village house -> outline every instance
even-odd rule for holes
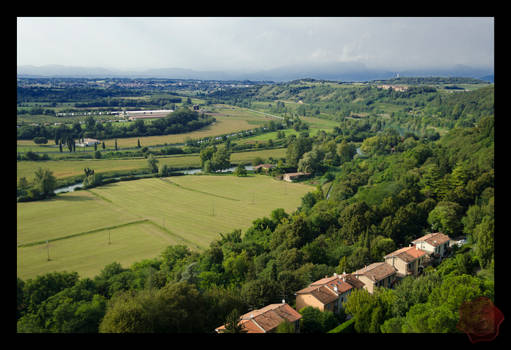
[[[307,287],[296,292],[296,310],[300,310],[305,307],[309,306],[317,308],[321,311],[328,310],[337,313],[343,308],[343,304],[354,289],[359,289],[363,288],[364,284],[351,275],[344,273],[341,275],[334,274],[332,277],[324,276],[326,277],[312,283]]]
[[[384,262],[377,262],[356,271],[352,273],[357,279],[364,283],[364,287],[370,294],[374,293],[374,287],[382,287],[391,288],[396,280],[396,275],[397,269],[394,267]]]
[[[266,164],[266,163],[264,164],[260,164],[256,166],[253,167],[254,172],[255,171],[258,171],[260,169],[263,171],[268,172],[270,169],[275,168],[275,165],[271,164]]]
[[[283,174],[283,178],[281,178],[285,181],[291,182],[295,180],[297,180],[301,178],[310,176],[311,175],[310,173],[302,172],[298,172],[294,173],[289,173]]]
[[[435,258],[441,258],[445,257],[448,251],[450,241],[450,237],[440,232],[430,233],[415,240],[411,242],[419,249],[424,251],[431,255]]]
[[[280,324],[286,321],[293,323],[295,328],[295,332],[299,332],[299,320],[303,317],[299,313],[286,303],[284,301],[280,304],[274,304],[268,305],[260,309],[251,311],[241,316],[241,321],[237,324],[241,324],[246,333],[270,333],[275,331]],[[225,324],[215,329],[216,333],[223,333],[225,330]]]
[[[399,249],[389,254],[384,257],[386,263],[391,266],[397,269],[396,276],[399,277],[404,277],[410,275],[417,276],[428,260],[428,256],[427,253],[419,249],[415,246],[410,246],[403,248]]]

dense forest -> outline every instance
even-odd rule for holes
[[[241,314],[283,300],[292,305],[295,297],[294,292],[327,275],[352,271],[382,259],[387,254],[430,232],[444,232],[452,237],[467,236],[467,243],[439,265],[428,267],[420,277],[406,277],[393,289],[380,288],[372,295],[363,290],[354,292],[345,305],[345,314],[335,316],[325,313],[327,322],[309,310],[301,311],[304,316],[301,327],[303,333],[326,332],[343,322],[347,314],[353,316],[354,332],[457,332],[458,311],[462,302],[477,296],[486,296],[493,300],[494,238],[494,139],[493,86],[459,94],[439,95],[429,88],[417,87],[404,93],[368,88],[343,92],[305,88],[291,92],[283,86],[266,86],[258,89],[254,87],[231,94],[216,93],[211,99],[227,99],[229,103],[248,103],[257,94],[280,99],[298,94],[314,108],[331,111],[340,124],[331,133],[321,132],[314,136],[304,133],[287,137],[287,157],[278,161],[276,171],[294,169],[312,172],[322,183],[331,182],[330,192],[326,193],[320,187],[303,197],[300,207],[290,214],[276,207],[268,217],[259,218],[245,231],[221,232],[205,251],[195,252],[184,246],[170,246],[157,258],[140,261],[127,268],[113,262],[94,278],[81,278],[74,272],[51,273],[24,281],[17,278],[17,332],[213,332],[214,328],[224,324],[233,311]],[[421,107],[422,115],[397,112],[388,123],[377,117],[377,107],[367,101],[373,97],[379,102],[403,100]],[[192,115],[177,114],[150,124],[153,129],[169,131],[172,125],[186,125],[179,115],[188,118]],[[348,118],[350,112],[374,112],[371,117],[363,119]],[[97,125],[84,131],[82,135],[102,138]],[[431,126],[444,126],[450,130],[441,137]],[[406,131],[396,128],[396,124],[407,125]],[[199,125],[200,117],[194,113],[194,119]],[[356,144],[360,146],[361,155],[356,152]]]

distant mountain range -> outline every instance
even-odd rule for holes
[[[492,69],[475,68],[462,65],[456,65],[448,68],[430,69],[420,69],[395,71],[367,68],[363,63],[335,63],[333,64],[297,65],[250,72],[240,70],[220,71],[202,71],[179,68],[163,68],[140,70],[122,70],[97,67],[83,67],[56,65],[33,66],[27,65],[17,67],[17,73],[19,77],[63,77],[86,78],[150,78],[183,79],[214,80],[240,80],[284,82],[298,79],[309,78],[327,80],[354,82],[389,79],[397,76],[418,77],[468,77],[493,82],[494,74]]]

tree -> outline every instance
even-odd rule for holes
[[[346,142],[346,140],[344,140],[339,144],[337,146],[337,155],[338,155],[341,162],[341,164],[352,160],[354,155],[356,154],[356,147],[351,143]]]
[[[35,172],[35,177],[34,182],[35,186],[40,192],[44,197],[46,197],[54,195],[54,190],[56,186],[56,179],[53,174],[49,169],[38,168]]]
[[[147,162],[152,173],[158,173],[158,165],[157,165],[159,161],[151,154],[150,154],[147,159]]]
[[[230,312],[225,321],[225,328],[224,333],[246,333],[247,331],[240,322],[241,318],[238,309],[234,309]]]
[[[323,162],[324,153],[317,149],[313,149],[312,151],[304,153],[302,157],[298,162],[298,171],[312,173],[316,173],[323,170],[322,160]]]
[[[34,143],[37,144],[46,144],[48,143],[48,139],[45,137],[35,137],[33,140]]]
[[[230,153],[225,146],[220,146],[212,156],[211,161],[211,167],[212,171],[215,171],[225,169],[230,167]]]
[[[476,253],[481,259],[483,267],[488,267],[490,263],[493,259],[494,251],[494,239],[495,223],[494,218],[489,216],[485,216],[482,220],[480,224],[475,227],[474,232],[474,238],[476,242]]]
[[[166,177],[170,176],[171,172],[171,168],[166,164],[163,164],[159,169],[159,176],[162,177]]]
[[[292,140],[288,145],[286,152],[286,162],[289,167],[297,167],[299,161],[305,153],[311,151],[312,147],[312,139],[300,135],[299,137]]]
[[[234,171],[234,175],[239,177],[242,176],[247,176],[247,171],[243,165],[239,164]]]
[[[320,311],[319,309],[309,306],[304,308],[298,311],[303,316],[300,320],[300,333],[325,333],[332,329],[336,327],[339,323],[334,315],[332,311],[324,310],[326,311]]]
[[[427,221],[431,226],[433,231],[439,231],[444,233],[452,237],[460,234],[463,229],[463,225],[461,220],[463,215],[463,208],[459,204],[452,202],[443,201],[438,203],[436,207],[429,213]]]

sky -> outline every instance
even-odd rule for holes
[[[251,71],[272,69],[285,66],[331,63],[361,63],[370,68],[401,69],[428,68],[439,68],[460,64],[480,68],[494,68],[494,17],[256,17],[148,17],[17,17],[17,64],[40,66],[52,64],[85,67],[99,67],[124,70],[139,70],[157,68],[179,68],[199,70],[242,70]]]

